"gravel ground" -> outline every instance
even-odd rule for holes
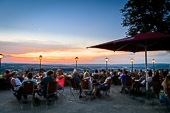
[[[164,109],[162,105],[159,104],[154,106],[149,103],[149,101],[146,101],[140,97],[137,97],[131,96],[127,94],[123,94],[119,93],[120,89],[120,86],[116,86],[112,85],[110,93],[106,96],[102,96],[101,98],[97,98],[88,102],[89,101],[83,99],[71,100],[68,99],[70,95],[69,87],[65,87],[64,94],[65,98],[61,98],[60,95],[56,103],[56,107],[54,103],[52,103],[46,108],[45,100],[43,99],[40,100],[40,105],[38,106],[34,106],[32,110],[31,107],[30,103],[26,104],[23,105],[23,109],[21,111],[21,106],[20,104],[15,98],[10,90],[1,90],[0,93],[1,100],[0,103],[0,113],[170,113]]]

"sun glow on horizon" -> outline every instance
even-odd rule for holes
[[[128,53],[119,52],[115,52],[106,50],[96,49],[67,49],[63,50],[49,51],[31,52],[19,54],[10,54],[11,57],[7,58],[4,58],[4,62],[18,62],[31,63],[35,63],[40,61],[38,59],[39,55],[42,55],[43,57],[42,61],[45,63],[65,63],[70,64],[75,62],[74,60],[75,56],[78,56],[80,58],[79,61],[79,62],[84,63],[89,63],[95,59],[109,57],[107,56],[120,55],[126,54]]]

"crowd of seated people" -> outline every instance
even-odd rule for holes
[[[150,91],[154,93],[156,98],[159,98],[159,94],[162,87],[163,87],[164,92],[167,94],[168,94],[167,90],[169,86],[170,89],[170,71],[168,70],[164,71],[161,69],[157,69],[159,70],[153,70],[155,71],[149,70],[147,70],[147,78],[148,76],[147,80],[149,88],[149,92]],[[132,93],[139,93],[139,92],[142,87],[145,88],[146,86],[146,73],[144,72],[140,69],[138,73],[138,75],[136,75],[137,73],[137,71],[131,72],[130,74],[130,71],[128,76],[124,76],[125,72],[123,69],[123,74],[120,75],[121,82],[122,86],[122,88],[120,92],[122,93],[122,90],[124,90],[124,81],[125,81],[127,77],[131,77],[132,79],[132,85],[131,89]],[[121,72],[121,71],[118,70],[117,74]],[[127,72],[126,73],[127,75]]]
[[[76,85],[80,90],[79,98],[82,98],[82,90],[80,84],[81,86],[80,81],[83,80],[89,80],[89,90],[91,90],[93,95],[93,99],[97,97],[96,96],[100,97],[101,93],[100,95],[100,90],[102,90],[106,88],[108,79],[111,79],[111,76],[109,71],[101,70],[95,70],[94,73],[90,74],[88,70],[84,70],[82,77],[76,69],[75,68],[72,75],[72,79],[74,79],[76,83]],[[94,85],[95,83],[95,87]]]
[[[23,91],[22,84],[25,82],[30,81],[34,82],[35,89],[38,88],[39,88],[40,94],[41,95],[45,97],[46,97],[47,84],[51,81],[55,81],[58,82],[58,89],[63,88],[64,86],[65,81],[65,77],[61,69],[58,69],[55,74],[53,70],[51,70],[47,71],[46,75],[48,76],[43,76],[41,79],[41,81],[38,85],[37,80],[36,78],[38,74],[34,75],[32,74],[34,73],[33,70],[29,70],[22,74],[21,77],[19,77],[17,71],[13,71],[10,75],[11,75],[10,82],[12,86],[12,88],[14,92],[14,94],[18,100],[19,101],[20,101],[22,97],[26,98],[26,96],[22,94],[22,89]],[[39,76],[41,76],[40,73]]]
[[[124,70],[119,69],[116,71],[112,69],[110,69],[106,71],[102,69],[97,70],[94,70],[94,73],[90,73],[89,70],[84,70],[83,74],[79,74],[78,70],[74,68],[73,72],[70,77],[75,80],[76,84],[76,85],[80,90],[79,96],[81,99],[82,95],[81,86],[80,81],[88,79],[90,81],[89,84],[90,88],[93,92],[93,96],[94,98],[102,96],[101,95],[100,90],[106,89],[107,85],[108,85],[107,82],[110,78],[112,81],[112,83],[116,85],[121,84],[120,94],[124,91],[126,91],[124,85],[125,87],[125,82],[127,78],[132,78],[132,84],[131,91],[136,92],[140,92],[140,87],[145,87],[146,81],[146,73],[140,69],[139,71],[135,70],[132,71],[134,72],[129,72],[124,69]],[[13,86],[14,94],[18,100],[19,101],[21,100],[22,96],[25,98],[26,96],[22,95],[22,83],[26,82],[27,81],[33,81],[37,87],[38,89],[39,87],[42,96],[46,97],[46,93],[47,85],[50,81],[56,81],[58,84],[58,89],[62,89],[63,88],[65,84],[66,78],[62,70],[63,69],[60,69],[56,70],[56,72],[52,70],[46,71],[42,68],[38,74],[33,71],[35,70],[31,68],[29,69],[22,73],[22,74],[19,79],[18,77],[18,73],[15,71],[11,72],[8,70],[6,70],[4,75],[3,78],[8,81]],[[159,94],[162,86],[166,94],[167,92],[167,88],[170,87],[170,71],[168,70],[165,71],[161,69],[157,69],[159,70],[153,70],[155,71],[149,70],[147,72],[148,77],[147,80],[148,82],[150,87],[152,87],[153,91],[157,98],[159,98]],[[37,78],[41,78],[39,83]]]
[[[146,87],[146,74],[141,68],[138,72],[136,69],[131,72],[126,71],[125,69],[123,70],[119,69],[116,71],[115,71],[112,69],[107,71],[111,72],[110,73],[111,78],[113,83],[114,84],[116,85],[121,83],[122,88],[121,88],[120,92],[122,93],[124,89],[124,86],[126,78],[132,78],[132,84],[131,91],[137,93],[135,92],[139,93],[142,92],[141,89]],[[153,70],[147,70],[147,81],[149,86],[149,90],[150,90],[154,93],[156,98],[159,98],[159,94],[162,87],[163,87],[164,92],[167,94],[167,90],[168,86],[170,89],[170,71],[168,70],[158,69],[158,70],[151,71]],[[94,75],[92,74],[93,79],[96,72],[99,76],[99,79],[102,84],[106,78],[106,76],[104,76],[105,70],[95,70]]]

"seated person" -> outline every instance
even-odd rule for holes
[[[47,72],[42,68],[41,67],[40,72],[39,74],[43,76],[43,77],[47,77]]]
[[[139,78],[145,75],[145,74],[142,70],[141,68],[138,73]]]
[[[141,76],[140,76],[139,80],[141,83],[144,79],[145,81],[145,74]]]
[[[135,68],[134,73],[135,79],[139,79],[139,76],[136,69]]]
[[[16,93],[13,94],[17,97],[18,101],[22,100],[21,99],[22,93],[22,87],[21,89],[22,83],[21,82],[17,77],[17,71],[13,71],[11,75],[12,76],[11,81],[11,83],[13,87],[13,89]]]
[[[170,85],[170,70],[169,72],[162,83],[163,88],[166,94],[167,94],[167,89]]]
[[[96,69],[94,73],[93,72],[92,77],[96,80],[97,79],[98,80],[100,75],[97,69]]]
[[[24,76],[24,80],[28,80],[28,73],[32,73],[33,76],[33,73],[28,71],[26,71]]]
[[[146,74],[145,74],[141,75],[141,77],[139,78],[139,82],[135,82],[135,84],[133,86],[133,91],[138,92],[139,92],[140,88],[141,87],[145,86],[146,80],[145,81],[146,77]],[[152,81],[152,73],[151,69],[148,73],[149,77],[148,75],[148,83],[149,85]]]
[[[60,69],[58,69],[56,73],[57,77],[56,76],[56,80],[58,83],[58,89],[62,89],[64,86],[65,81],[65,77],[62,70]]]
[[[89,73],[87,72],[84,73],[84,79],[83,77],[84,80],[89,79],[89,84],[91,91],[92,89],[92,79]]]
[[[123,70],[123,74],[121,76],[121,83],[122,87],[120,93],[124,92],[122,91],[126,89],[124,87],[125,85],[125,81],[128,77],[129,78],[131,77],[126,73],[129,73],[125,70]]]
[[[72,79],[74,79],[76,83],[77,88],[78,88],[80,84],[80,80],[78,71],[76,70],[73,71]]]
[[[37,81],[36,80],[31,77],[33,77],[33,73],[29,72],[27,76],[28,79],[23,80],[22,83],[29,81],[35,82],[34,83],[34,85],[37,86]]]
[[[33,73],[31,72],[30,71],[27,75],[27,79],[25,79],[22,81],[22,85],[23,87],[23,83],[26,82],[30,81],[34,82],[34,89],[37,85],[37,81],[36,80],[31,77],[33,77]],[[25,103],[27,99],[27,95],[22,94],[25,99]]]
[[[79,88],[80,92],[79,90],[79,98],[83,97],[82,96],[81,93],[82,95],[82,91],[80,85],[80,80],[78,71],[75,69],[74,69],[72,77],[73,80],[74,78],[76,85],[76,87]]]
[[[105,79],[104,83],[100,84],[99,85],[95,87],[94,96],[95,99],[97,94],[98,95],[100,96],[100,90],[105,90],[107,88],[108,84],[108,80],[111,80],[111,77],[109,72],[106,72],[105,74],[107,78]]]
[[[4,80],[9,81],[10,81],[11,76],[12,77],[10,73],[10,70],[5,70],[5,74],[3,76]]]
[[[11,77],[10,70],[5,70],[5,74],[2,76],[3,78],[2,80],[1,78],[0,87],[1,88],[3,89],[10,88],[11,84],[10,86],[10,81]]]
[[[148,75],[149,75],[147,79],[148,80],[148,84],[150,84],[152,81],[152,70],[149,70]],[[139,83],[142,85],[145,85],[145,79]]]
[[[47,84],[52,81],[55,81],[54,77],[53,79],[54,75],[54,71],[50,70],[47,72],[47,77],[43,78],[40,84],[41,84],[41,93],[45,98],[46,96],[47,88]]]
[[[155,73],[154,71],[154,75],[152,79],[152,83],[153,91],[157,98],[159,99],[160,88],[161,84],[160,86],[159,74],[158,69]]]
[[[102,73],[101,73],[99,82],[102,83],[105,81],[106,77],[105,75],[106,71],[104,70],[102,70]]]
[[[87,72],[84,72],[83,78],[90,77],[90,76],[89,72],[85,71]]]

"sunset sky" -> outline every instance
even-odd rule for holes
[[[125,33],[128,29],[121,26],[122,18],[123,18],[120,12],[127,0],[0,0],[0,53],[5,55],[2,62],[11,63],[39,63],[39,55],[43,56],[42,62],[45,63],[73,64],[75,62],[74,58],[79,56],[79,63],[84,64],[101,64],[105,63],[104,58],[109,57],[109,64],[126,64],[130,63],[130,59],[133,58],[135,59],[135,63],[144,63],[144,53],[142,52],[137,53],[123,52],[115,52],[106,50],[98,49],[86,49],[86,47],[122,38],[126,37]],[[149,64],[154,57],[157,63],[170,63],[170,53],[165,52],[148,52],[148,62]]]

